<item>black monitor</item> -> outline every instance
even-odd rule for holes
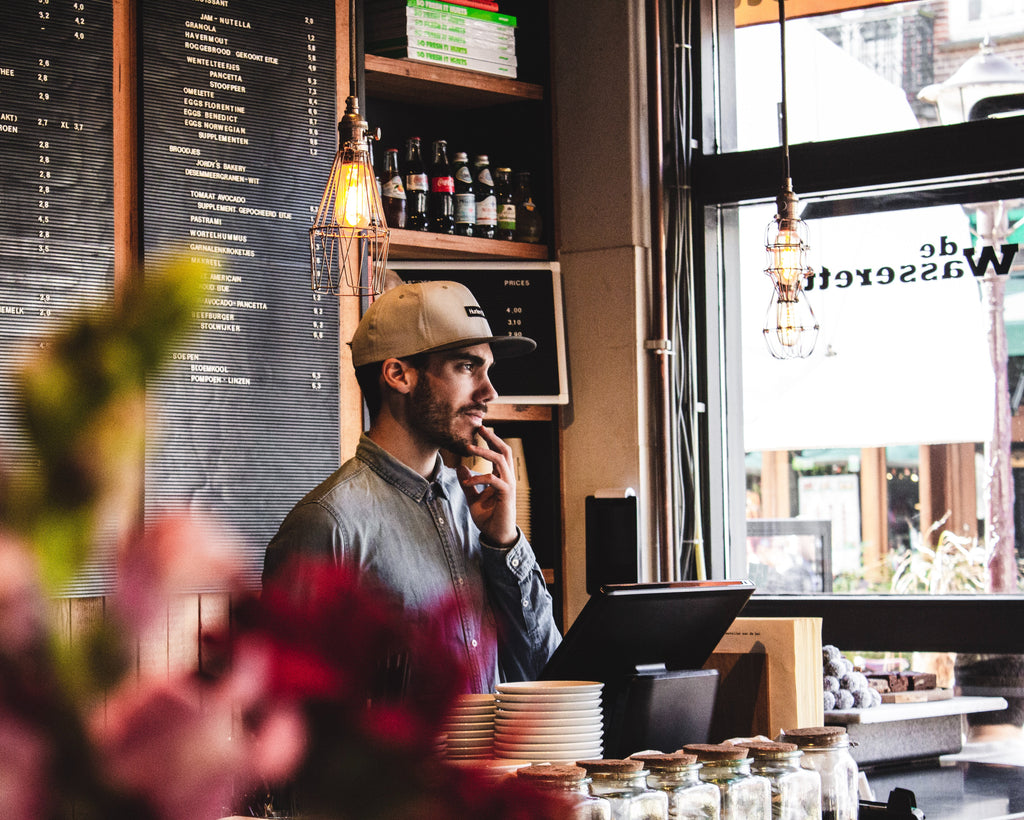
[[[604,683],[605,756],[624,756],[647,748],[672,752],[687,743],[707,742],[717,687],[717,672],[701,669],[756,587],[750,581],[688,581],[645,584],[607,585],[591,596],[540,674],[541,680],[590,680]]]

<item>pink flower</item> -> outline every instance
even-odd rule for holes
[[[166,610],[167,601],[175,593],[211,588],[231,589],[238,586],[239,568],[237,560],[231,553],[233,537],[212,521],[201,516],[185,513],[173,513],[165,516],[128,538],[120,548],[118,559],[118,587],[114,605],[123,622],[139,633]]]
[[[51,746],[35,726],[0,706],[0,811],[0,817],[27,820],[44,816],[46,801],[50,795],[48,778],[51,759]]]

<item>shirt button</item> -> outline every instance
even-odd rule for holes
[[[445,521],[443,517],[439,517],[438,519],[438,523],[441,525],[445,525]]]
[[[525,609],[529,607],[529,599],[525,597],[522,600],[522,607]]]
[[[471,646],[474,648],[478,647],[478,642],[475,638],[470,641]]]
[[[520,561],[517,557],[513,557],[510,562],[512,567],[515,568],[519,567]]]

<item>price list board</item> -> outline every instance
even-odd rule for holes
[[[528,404],[568,404],[567,369],[560,267],[557,262],[426,262],[393,260],[389,264],[405,282],[449,280],[463,284],[473,293],[495,335],[525,336],[536,341],[536,349],[528,355],[498,361],[489,374],[500,402]]]
[[[174,351],[170,368],[150,387],[146,466],[146,517],[180,505],[210,514],[233,531],[243,553],[247,581],[258,585],[264,549],[290,507],[339,465],[338,298],[311,293],[308,231],[336,150],[334,0],[141,0],[142,211],[145,259],[181,254],[206,266],[206,293],[193,336]]]
[[[15,373],[46,344],[46,338],[62,330],[82,311],[109,309],[113,299],[112,14],[110,0],[3,0],[0,9],[2,44],[0,51],[0,458],[15,468],[31,467],[33,460],[17,418]]]

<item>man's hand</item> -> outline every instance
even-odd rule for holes
[[[467,500],[472,518],[486,541],[491,545],[505,548],[513,546],[518,537],[516,522],[516,483],[512,452],[508,445],[494,433],[493,429],[481,426],[480,435],[490,447],[472,445],[467,448],[472,456],[486,460],[493,465],[490,473],[474,474],[464,466],[460,465],[457,470],[461,485]]]

